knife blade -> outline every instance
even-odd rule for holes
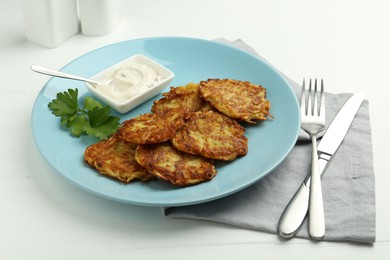
[[[319,164],[321,176],[323,175],[327,167],[333,156],[337,151],[348,131],[352,122],[362,103],[365,97],[365,93],[356,93],[345,103],[332,122],[326,131],[317,148],[318,152]],[[308,210],[310,190],[310,175],[309,173],[291,200],[282,214],[278,226],[278,231],[279,235],[285,238],[290,238],[294,236],[302,224]]]

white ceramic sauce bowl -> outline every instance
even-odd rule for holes
[[[87,88],[92,94],[105,103],[120,113],[124,114],[139,105],[162,92],[162,90],[169,86],[174,77],[174,73],[170,70],[152,59],[140,54],[136,54],[116,64],[93,76],[92,79],[102,82],[112,81],[113,74],[127,64],[137,63],[138,64],[146,65],[157,73],[161,78],[146,89],[141,92],[137,93],[126,99],[121,98],[119,99],[112,96],[101,90],[102,84],[101,86],[89,83],[86,83]]]

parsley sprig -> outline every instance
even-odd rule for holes
[[[57,93],[56,99],[53,99],[48,105],[48,106],[54,116],[60,117],[61,121],[61,125],[70,129],[71,134],[77,137],[84,135],[94,136],[102,140],[106,139],[114,133],[115,133],[120,124],[120,118],[115,116],[111,116],[111,108],[102,104],[98,101],[88,96],[84,99],[83,107],[79,107],[78,96],[78,88],[75,89],[69,89],[66,91]]]

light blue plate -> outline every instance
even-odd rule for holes
[[[50,101],[56,97],[57,92],[64,91],[70,88],[78,88],[80,99],[90,94],[83,83],[59,78],[51,78],[45,85],[37,97],[32,114],[32,129],[37,146],[43,156],[54,169],[71,182],[88,191],[103,197],[132,204],[150,206],[173,206],[195,204],[217,199],[241,190],[262,179],[281,163],[293,147],[297,139],[300,123],[298,102],[288,83],[266,62],[241,50],[218,43],[204,40],[189,38],[163,37],[165,38],[150,38],[121,42],[101,48],[81,56],[64,67],[63,71],[89,77],[126,58],[139,53],[146,55],[172,70],[176,76],[172,82],[173,86],[183,85],[189,82],[197,82],[211,78],[229,78],[248,81],[264,86],[267,90],[267,97],[270,101],[273,119],[254,125],[246,125],[249,148],[247,155],[230,163],[217,163],[218,175],[209,182],[190,187],[178,188],[162,181],[152,181],[148,183],[135,182],[130,184],[123,184],[99,174],[84,163],[83,154],[86,147],[98,140],[89,137],[76,138],[71,136],[67,130],[60,127],[59,118],[52,115],[47,106]],[[157,96],[125,115],[121,115],[122,121],[150,111],[153,100],[161,97]]]

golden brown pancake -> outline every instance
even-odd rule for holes
[[[195,155],[200,155],[208,158],[222,160],[233,160],[238,156],[246,155],[248,148],[247,143],[248,139],[244,136],[245,130],[237,121],[219,113],[214,111],[199,111],[191,113],[191,114],[183,128],[178,131],[171,141],[174,147],[181,151]]]
[[[139,116],[123,122],[122,125],[118,130],[118,136],[123,139],[129,142],[139,144],[146,144],[159,143],[164,142],[172,138],[180,128],[184,126],[185,120],[189,114],[188,110],[180,109],[170,109],[162,112],[151,114],[143,114]]]
[[[164,143],[145,145],[139,145],[136,150],[135,157],[138,163],[146,169],[152,174],[161,179],[178,186],[188,186],[211,180],[215,176],[217,172],[214,166],[204,158],[194,156],[181,152],[176,149],[168,142]]]
[[[199,96],[199,92],[198,90],[199,84],[190,83],[184,86],[175,87],[171,87],[170,91],[163,94],[163,98],[155,101],[152,107],[152,112],[156,113],[159,112],[174,108],[186,108],[190,110],[190,111],[209,110],[212,108],[204,99]]]
[[[115,135],[114,135],[108,139],[91,145],[87,147],[84,153],[84,158],[87,163],[103,175],[109,176],[124,182],[128,183],[135,180],[147,181],[155,177],[149,173],[137,163],[134,157],[136,145],[122,140]]]
[[[228,79],[208,79],[210,80],[200,82],[199,90],[199,94],[220,112],[227,116],[238,120],[242,120],[252,124],[256,122],[252,120],[266,120],[270,115],[269,111],[270,107],[270,102],[266,98],[266,89],[259,85],[253,84],[247,81],[243,81]]]

